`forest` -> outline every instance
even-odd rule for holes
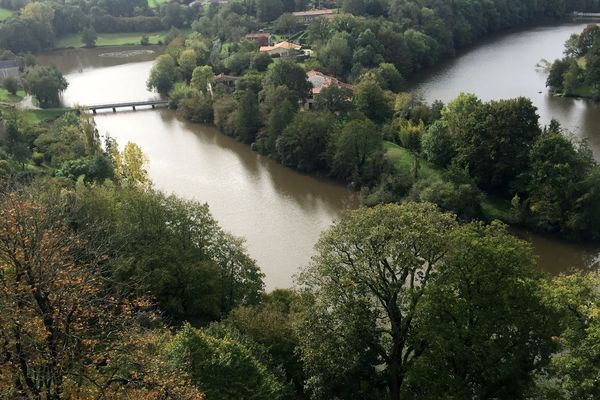
[[[593,271],[550,277],[538,271],[530,245],[510,234],[503,223],[463,222],[429,202],[380,205],[351,211],[322,235],[311,263],[303,269],[294,288],[265,293],[262,272],[246,251],[242,240],[221,229],[206,205],[165,195],[153,189],[145,169],[146,157],[135,144],[127,143],[121,152],[112,138],[102,145],[92,119],[69,112],[51,123],[30,124],[20,112],[4,113],[6,139],[1,146],[0,244],[0,397],[15,399],[399,399],[591,399],[600,395],[596,375],[600,275]],[[556,132],[547,132],[548,140],[561,140]]]

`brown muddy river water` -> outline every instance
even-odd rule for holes
[[[156,187],[166,192],[208,203],[213,214],[225,229],[246,239],[248,251],[265,273],[267,289],[292,286],[294,274],[308,262],[321,232],[344,213],[345,209],[358,207],[358,197],[340,185],[300,174],[256,153],[213,128],[178,120],[172,111],[164,109],[99,113],[95,118],[100,134],[111,134],[122,146],[129,141],[137,143],[149,158],[148,171]],[[543,58],[553,60],[561,55],[563,44],[570,34],[582,31],[584,24],[567,24],[512,33],[488,40],[419,77],[412,88],[429,100],[450,100],[461,92],[472,92],[485,99],[527,96],[535,102],[543,123],[555,117],[578,137],[587,138],[594,149],[596,157],[600,158],[600,107],[584,101],[549,97],[544,86],[545,74],[534,67]],[[63,95],[64,105],[92,104],[147,100],[158,96],[146,90],[145,83],[158,48],[131,48],[127,54],[120,49],[63,50],[38,57],[41,62],[55,64],[65,73],[70,85]],[[600,246],[573,244],[519,230],[519,235],[533,242],[541,268],[551,273],[598,266],[600,262]]]

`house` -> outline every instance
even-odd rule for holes
[[[346,88],[350,90],[354,89],[353,85],[343,82],[332,76],[327,75],[315,70],[307,71],[307,79],[312,85],[310,96],[307,100],[304,106],[308,109],[311,109],[316,95],[320,94],[323,89],[330,86],[336,86],[342,88]]]
[[[18,62],[15,60],[5,60],[0,62],[0,82],[7,78],[12,77],[18,79],[20,75],[19,66]]]
[[[272,35],[269,33],[263,32],[260,32],[256,33],[252,33],[245,35],[245,38],[249,40],[253,40],[259,43],[260,46],[270,46],[273,44],[272,39]]]
[[[310,24],[314,20],[320,18],[333,19],[335,16],[334,10],[330,9],[314,9],[316,10],[301,11],[292,13],[296,18],[298,23],[306,25]]]
[[[268,53],[272,57],[288,57],[295,56],[299,54],[302,47],[301,45],[296,44],[285,41],[276,44],[272,46],[261,46],[259,49],[260,52],[264,52]]]

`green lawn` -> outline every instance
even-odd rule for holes
[[[408,150],[389,141],[384,141],[384,147],[386,151],[385,156],[389,160],[395,165],[397,170],[402,171],[406,171],[410,173],[413,171],[414,163],[414,155]],[[423,159],[421,159],[419,163],[419,176],[423,178],[441,178],[439,170],[433,167],[430,163]]]
[[[9,18],[13,15],[13,11],[4,8],[0,8],[0,21],[3,21]]]
[[[0,101],[14,103],[21,101],[26,95],[25,91],[19,90],[16,95],[13,95],[9,93],[6,89],[2,88],[0,88]]]
[[[96,46],[107,46],[130,45],[139,45],[144,32],[128,32],[126,33],[104,33],[98,34],[98,38],[96,42]],[[57,48],[67,48],[72,47],[74,48],[85,47],[81,39],[81,33],[63,36],[58,39],[55,46]],[[150,40],[150,44],[157,44],[164,41],[168,31],[161,31],[146,34]]]
[[[170,0],[148,0],[148,4],[150,8],[155,8],[159,6],[168,2]]]
[[[27,121],[33,124],[36,124],[43,121],[50,120],[54,119],[65,113],[65,109],[46,109],[42,110],[27,110],[24,112],[25,118]]]

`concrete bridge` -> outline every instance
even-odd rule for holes
[[[113,112],[116,112],[120,108],[132,108],[135,112],[137,107],[149,106],[153,109],[157,107],[166,107],[168,104],[168,100],[150,100],[146,101],[134,102],[116,103],[104,104],[84,106],[81,106],[77,109],[87,111],[92,111],[94,115],[99,110],[112,109]]]

